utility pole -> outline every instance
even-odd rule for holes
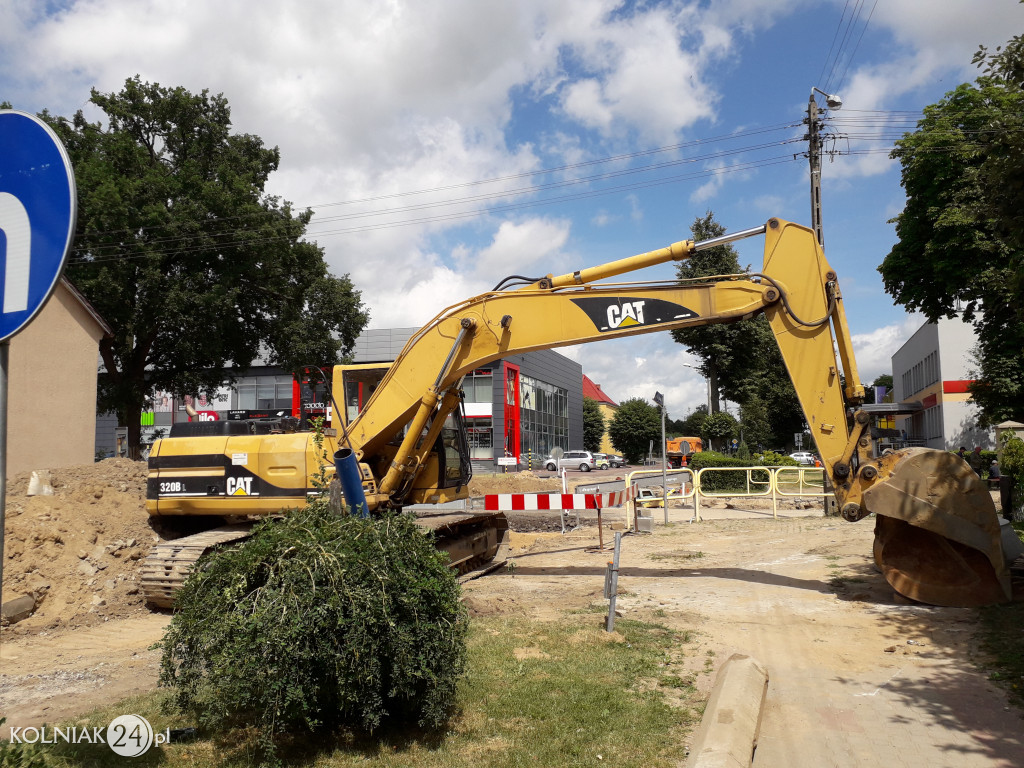
[[[819,245],[823,248],[823,231],[821,217],[821,151],[820,118],[819,110],[812,90],[808,104],[808,117],[807,115],[809,150],[811,207],[811,225]]]
[[[809,150],[808,155],[810,167],[811,202],[811,225],[819,245],[823,249],[823,231],[821,217],[821,159],[822,139],[820,130],[821,126],[821,115],[814,96],[815,91],[824,96],[829,109],[841,109],[842,101],[839,96],[827,93],[816,87],[812,87],[808,104],[808,114],[807,118]]]

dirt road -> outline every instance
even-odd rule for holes
[[[624,614],[697,631],[697,645],[691,652],[692,667],[706,689],[714,677],[709,671],[735,651],[753,655],[766,665],[772,678],[754,768],[804,768],[880,766],[1009,768],[1024,765],[1024,722],[1020,711],[1010,708],[1002,691],[986,680],[973,637],[976,620],[973,611],[913,605],[895,595],[871,562],[872,522],[849,524],[834,518],[771,518],[758,511],[744,517],[658,528],[653,535],[624,538],[617,607]],[[588,553],[583,546],[595,537],[592,529],[566,539],[548,535],[517,555],[514,571],[467,585],[472,607],[484,611],[525,611],[542,618],[565,608],[601,603],[606,554]]]

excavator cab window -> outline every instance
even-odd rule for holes
[[[343,383],[342,402],[338,403],[339,407],[343,408],[344,412],[341,416],[343,423],[346,427],[352,422],[365,407],[370,398],[390,368],[390,363],[375,365],[358,365],[345,368],[343,372]]]
[[[472,476],[470,455],[465,424],[461,407],[447,417],[439,438],[434,448],[439,457],[439,487],[444,488],[465,486]]]

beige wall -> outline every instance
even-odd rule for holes
[[[605,432],[602,438],[601,444],[599,452],[610,454],[616,453],[608,433],[608,429],[613,418],[618,408],[604,403],[599,403],[599,409],[605,420]]]
[[[7,477],[30,470],[93,463],[95,454],[95,436],[98,345],[104,331],[72,292],[63,283],[59,283],[48,302],[29,325],[10,340],[8,410]]]

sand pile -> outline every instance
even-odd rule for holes
[[[145,508],[146,463],[122,459],[109,459],[95,464],[50,470],[53,495],[27,496],[31,473],[12,477],[7,489],[3,597],[4,603],[27,596],[35,602],[31,615],[3,630],[17,634],[86,626],[145,610],[138,582],[138,566],[158,538],[149,524]]]

